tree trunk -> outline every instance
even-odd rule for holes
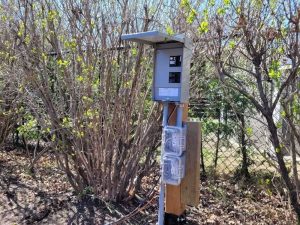
[[[218,110],[218,124],[217,137],[216,148],[214,162],[214,170],[216,173],[216,170],[218,158],[219,148],[220,142],[221,126],[220,128],[221,124],[221,112],[222,111]]]
[[[279,136],[278,138],[277,128],[273,120],[272,116],[266,116],[267,121],[270,133],[271,133],[271,138],[273,146],[275,149],[276,157],[278,162],[279,168],[279,170],[287,188],[289,192],[289,196],[290,200],[298,219],[298,224],[300,224],[300,205],[299,205],[297,193],[295,185],[292,182],[289,176],[285,163],[283,159],[282,148],[284,148],[280,145]]]
[[[245,118],[244,114],[237,113],[239,114],[237,114],[239,121],[240,119],[241,125],[241,131],[240,136],[241,146],[242,160],[241,175],[248,179],[250,176],[248,168],[248,157],[246,145],[247,144],[246,139],[245,128],[246,130]]]
[[[293,174],[295,182],[297,196],[298,198],[298,202],[299,200],[299,180],[297,168],[296,151],[295,141],[295,137],[293,133],[291,136],[291,150],[292,162]]]
[[[200,164],[201,168],[200,177],[201,180],[205,180],[207,178],[206,174],[205,165],[204,159],[203,148],[203,138],[201,134],[201,138],[200,142],[201,141],[200,156]]]

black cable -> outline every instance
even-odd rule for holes
[[[178,105],[175,105],[174,109],[172,111],[169,115],[167,121],[168,124],[169,122],[169,120],[171,116],[172,116],[176,109],[177,109]]]

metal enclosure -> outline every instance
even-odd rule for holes
[[[155,48],[154,60],[152,97],[154,101],[158,101],[177,102],[181,103],[188,102],[189,96],[190,67],[192,53],[191,48],[192,45],[190,40],[182,35],[172,36],[156,31],[151,31],[139,33],[122,35],[122,40],[128,40],[151,45]]]

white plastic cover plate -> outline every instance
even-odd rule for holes
[[[166,182],[164,183],[174,185],[178,185],[180,184],[183,177],[184,177],[185,163],[185,158],[184,154],[183,156],[176,157],[178,156],[172,156],[168,155],[164,157],[163,156],[162,167],[162,174],[163,182]]]
[[[178,156],[182,155],[185,150],[186,146],[186,129],[185,127],[167,126],[163,129],[163,141],[162,139],[163,152],[164,154]]]

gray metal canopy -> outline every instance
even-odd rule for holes
[[[154,44],[163,43],[174,42],[186,44],[186,37],[185,39],[184,35],[179,35],[171,36],[167,34],[163,33],[159,31],[149,31],[145,32],[135,33],[129,34],[125,34],[121,36],[121,39],[124,40],[132,41],[140,43],[152,45]]]

